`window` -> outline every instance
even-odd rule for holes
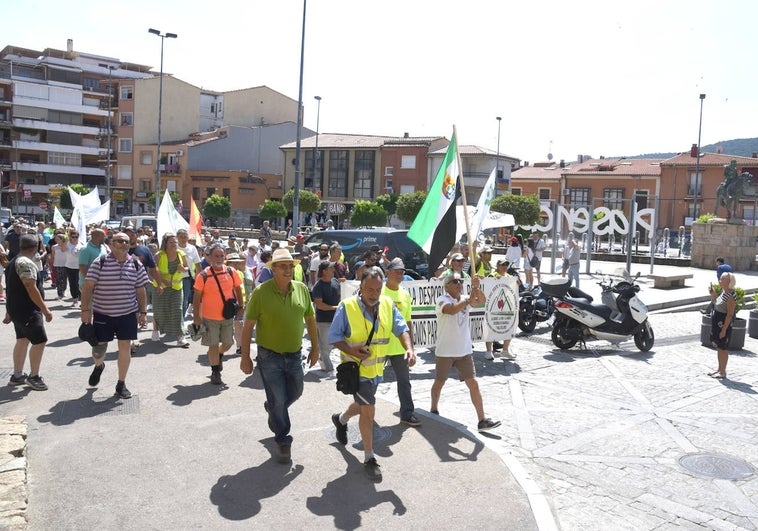
[[[328,183],[329,197],[336,198],[347,198],[347,184],[349,160],[349,152],[346,150],[331,150],[329,153],[329,181]]]
[[[140,185],[140,190],[144,192],[151,192],[152,190],[152,180],[141,180]]]
[[[623,211],[623,204],[624,188],[605,188],[603,195],[603,205],[610,210],[616,210]]]
[[[401,169],[416,169],[416,155],[403,155],[401,159]]]
[[[48,164],[71,166],[81,166],[81,155],[79,154],[60,152],[48,152]]]
[[[119,139],[119,152],[131,152],[132,150],[132,139],[130,138],[122,138],[124,139]]]
[[[117,176],[119,180],[132,180],[132,169],[130,165],[118,165],[117,170]]]
[[[141,151],[140,154],[140,163],[143,165],[152,165],[153,163],[153,153],[150,151]]]
[[[400,188],[400,194],[412,193],[415,192],[415,187],[412,185],[401,185]]]
[[[649,191],[647,190],[635,190],[635,200],[637,204],[637,211],[644,209],[648,207]]]
[[[355,152],[354,183],[354,197],[369,200],[373,197],[373,183],[375,151],[360,150]]]
[[[120,99],[125,100],[132,100],[133,98],[133,86],[124,86],[120,88]]]
[[[132,126],[133,124],[133,113],[129,112],[123,112],[121,113],[120,114],[120,120],[119,122],[121,126]]]
[[[223,188],[222,191],[223,197],[230,198],[230,188]]]
[[[90,90],[98,90],[100,86],[100,80],[87,77],[82,77],[82,85],[85,90],[89,89]]]
[[[314,168],[314,156],[315,150],[305,150],[305,163],[304,188],[313,191],[322,189],[323,161],[323,152],[321,149],[316,156],[316,165]]]
[[[192,199],[196,201],[198,201],[200,198],[200,188],[198,187],[193,187],[192,190]]]
[[[698,174],[692,172],[689,177],[689,182],[687,195],[691,196],[696,194],[698,195],[702,195],[702,172]],[[697,191],[695,191],[695,187],[697,184]]]
[[[585,206],[589,205],[590,188],[571,188],[569,191],[569,202],[573,207],[580,206]]]
[[[514,187],[512,188],[511,189],[511,194],[514,195],[522,195],[522,189],[520,188]]]
[[[538,192],[538,196],[539,200],[549,200],[550,198],[550,194],[551,190],[548,188],[539,188]]]
[[[395,169],[391,166],[386,166],[384,170],[384,176],[387,177],[392,177],[393,175],[393,169]]]

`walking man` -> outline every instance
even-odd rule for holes
[[[257,360],[266,395],[264,407],[268,414],[268,425],[273,433],[277,447],[276,455],[279,462],[285,464],[291,462],[291,447],[293,439],[290,434],[291,422],[288,409],[303,393],[302,343],[304,327],[308,330],[311,348],[308,358],[309,366],[313,367],[319,361],[318,332],[309,290],[303,283],[293,280],[294,259],[287,249],[278,249],[273,253],[271,263],[272,279],[259,285],[253,292],[247,308],[242,335],[242,350],[240,368],[246,374],[252,374],[254,366],[250,351],[253,328],[256,328]]]
[[[435,379],[431,389],[431,412],[439,415],[438,406],[441,390],[445,383],[451,368],[456,367],[459,379],[468,386],[470,397],[478,417],[478,431],[486,431],[498,427],[502,422],[485,417],[482,398],[476,377],[472,354],[473,348],[471,339],[469,307],[484,305],[485,296],[476,283],[473,288],[470,297],[462,297],[463,279],[460,274],[454,273],[445,276],[443,281],[445,292],[437,301],[438,332],[435,353],[436,358]]]
[[[49,323],[52,319],[52,314],[45,304],[37,284],[37,268],[32,259],[38,249],[38,241],[35,235],[24,234],[19,237],[19,252],[5,267],[7,296],[6,311],[3,323],[7,324],[13,321],[16,337],[16,341],[13,351],[13,360],[14,370],[8,385],[21,385],[25,383],[33,390],[43,391],[49,389],[39,374],[42,357],[47,340],[43,317]],[[30,361],[30,372],[28,377],[23,371],[28,350]]]
[[[364,469],[370,480],[381,481],[382,474],[373,452],[373,429],[377,386],[381,382],[390,336],[396,335],[405,350],[404,357],[409,360],[415,356],[406,322],[390,298],[382,295],[384,275],[380,267],[372,266],[365,270],[362,277],[359,294],[343,301],[337,310],[329,332],[329,342],[343,352],[342,360],[359,362],[359,389],[353,396],[353,401],[344,413],[331,415],[336,429],[338,443],[347,444],[347,421],[359,414],[359,426],[364,449]]]
[[[81,322],[87,324],[92,322],[99,343],[91,348],[95,365],[89,379],[89,386],[98,386],[105,365],[104,361],[108,343],[116,336],[118,348],[118,379],[115,392],[116,396],[125,399],[131,398],[131,391],[124,385],[131,359],[131,342],[137,339],[138,325],[144,326],[146,322],[146,292],[145,287],[149,281],[145,267],[136,258],[129,255],[129,236],[123,232],[119,232],[111,239],[112,249],[110,253],[95,260],[87,271],[82,293]]]
[[[420,420],[415,416],[410,379],[409,368],[415,365],[416,361],[415,353],[411,351],[412,356],[408,357],[407,350],[396,336],[391,335],[387,349],[387,356],[395,374],[400,405],[400,415],[401,423],[414,427],[421,426]],[[387,267],[387,279],[383,289],[382,294],[388,297],[394,302],[395,306],[402,316],[408,329],[409,338],[412,343],[411,322],[412,299],[409,292],[400,285],[405,273],[405,267],[403,261],[399,258],[394,258]]]

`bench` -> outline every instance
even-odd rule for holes
[[[685,287],[685,280],[688,279],[693,278],[693,274],[687,273],[681,274],[651,274],[647,275],[647,278],[652,279],[654,282],[653,288],[657,289],[664,289]]]

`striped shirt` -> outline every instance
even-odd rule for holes
[[[113,254],[109,253],[101,264],[100,259],[96,259],[88,269],[86,280],[95,282],[92,298],[92,311],[112,317],[116,317],[137,312],[139,308],[135,292],[137,288],[144,287],[149,281],[145,268],[133,256],[128,256],[126,261],[122,264],[118,262]]]

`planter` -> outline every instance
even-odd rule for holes
[[[744,346],[745,339],[747,328],[747,320],[735,317],[732,326],[731,336],[727,348],[728,351],[741,350]],[[700,341],[703,346],[713,348],[710,341],[711,318],[708,314],[702,317]],[[753,316],[751,311],[751,321]],[[757,314],[756,319],[758,321],[758,316]],[[758,327],[757,321],[755,326]]]
[[[758,338],[758,311],[753,310],[749,312],[748,329],[748,333],[749,337],[754,338]]]

